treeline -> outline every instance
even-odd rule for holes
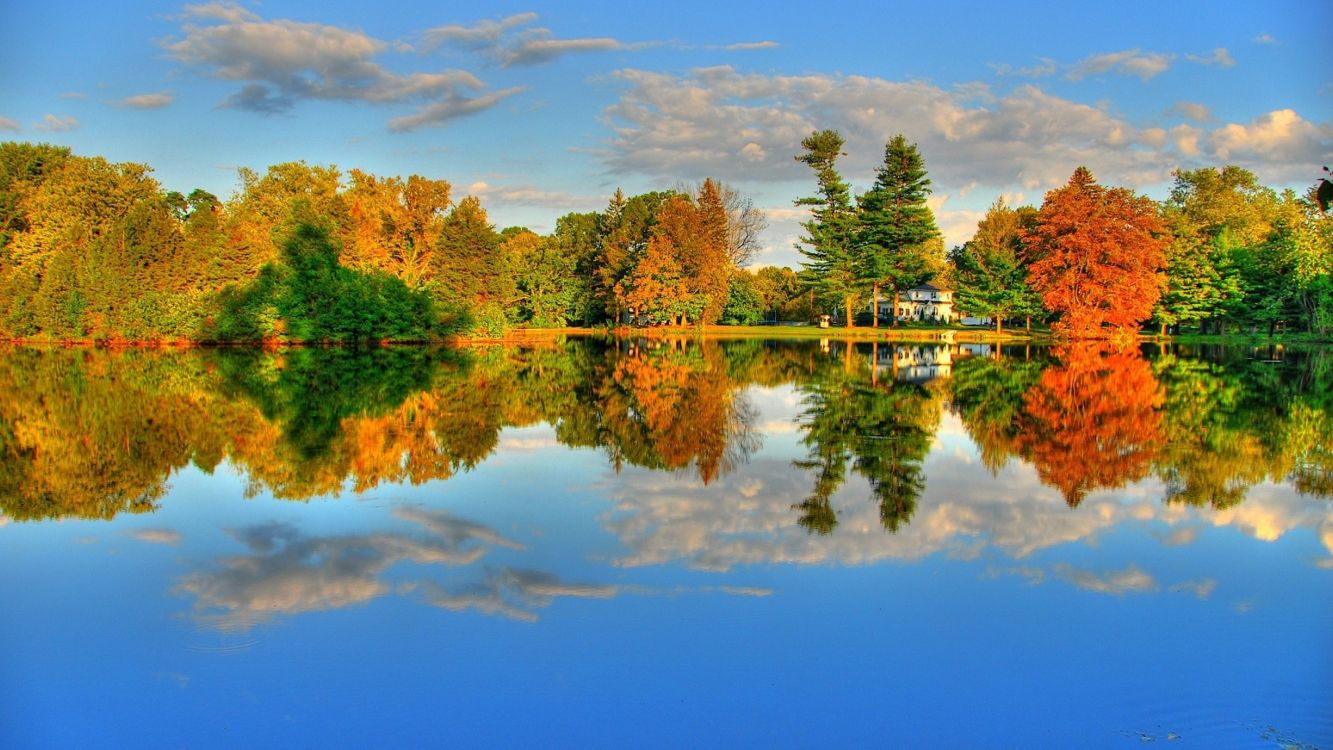
[[[800,248],[807,258],[800,276],[815,294],[820,310],[838,312],[848,326],[885,291],[892,295],[927,282],[955,291],[958,311],[996,321],[1039,319],[1070,338],[1093,338],[1136,331],[1150,321],[1162,334],[1190,330],[1202,332],[1304,330],[1326,337],[1333,328],[1333,215],[1326,210],[1333,183],[1323,180],[1304,195],[1262,187],[1253,173],[1236,166],[1177,171],[1170,197],[1159,203],[1122,188],[1103,187],[1085,167],[1076,169],[1068,184],[1047,193],[1041,206],[1009,207],[1001,198],[992,205],[970,241],[945,255],[927,199],[931,183],[918,149],[900,134],[889,141],[871,189],[856,197],[835,166],[844,142],[837,132],[825,130],[808,136],[797,159],[813,168],[818,194],[796,201],[812,210]]]
[[[494,337],[515,325],[546,327],[630,323],[709,323],[758,317],[747,308],[760,284],[733,283],[756,248],[764,217],[738,192],[711,179],[694,188],[627,197],[617,191],[605,211],[563,215],[549,237],[516,227],[497,232],[476,196],[455,201],[450,183],[417,176],[401,179],[296,162],[271,166],[263,175],[242,168],[238,193],[225,200],[200,189],[186,195],[163,190],[143,164],[115,164],[50,145],[4,143],[0,145],[0,339],[131,341],[264,340],[268,341],[429,340],[457,333]]]
[[[560,445],[599,449],[610,466],[684,472],[710,484],[745,462],[762,444],[760,420],[744,389],[792,385],[802,401],[798,426],[806,454],[794,464],[804,472],[810,493],[793,501],[794,520],[814,533],[830,533],[838,526],[840,491],[853,473],[865,480],[886,531],[909,524],[927,484],[925,464],[946,407],[959,417],[992,472],[1015,460],[1033,467],[1039,479],[1077,506],[1089,493],[1157,476],[1165,489],[1164,501],[1222,508],[1237,505],[1259,483],[1288,481],[1302,494],[1333,496],[1333,360],[1325,350],[1287,351],[1280,362],[1267,362],[1241,351],[1190,352],[1171,346],[1142,353],[1086,341],[1047,352],[1012,348],[1003,355],[959,357],[951,377],[923,385],[894,379],[880,354],[899,355],[890,345],[832,342],[827,352],[813,341],[777,346],[758,340],[667,339],[650,342],[580,338],[561,346],[467,350],[426,347],[259,349],[111,352],[92,349],[15,348],[0,358],[0,514],[16,520],[69,516],[100,518],[155,509],[175,471],[190,465],[210,473],[225,461],[248,478],[250,490],[293,499],[364,491],[384,483],[441,481],[479,465],[498,449],[503,428],[550,424]]]

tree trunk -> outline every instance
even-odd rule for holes
[[[996,315],[995,319],[996,331],[997,336],[1001,335],[1002,331],[1002,320],[1000,316]]]
[[[879,283],[877,282],[872,285],[872,328],[878,328],[878,311],[879,289]]]
[[[899,290],[895,287],[893,294],[893,308],[891,312],[891,328],[897,328],[898,314],[900,302]]]
[[[1160,327],[1159,338],[1165,338],[1167,334],[1167,325],[1161,322]]]
[[[845,297],[845,311],[846,315],[845,328],[850,329],[853,327],[853,306],[852,297]]]
[[[1026,330],[1029,335],[1031,332],[1031,316],[1026,316]]]

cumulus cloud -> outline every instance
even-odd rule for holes
[[[922,81],[899,82],[870,77],[814,74],[799,76],[744,74],[723,66],[697,69],[683,76],[633,69],[619,70],[614,77],[627,86],[618,101],[604,111],[612,132],[605,158],[611,171],[695,179],[710,176],[731,180],[789,180],[804,177],[804,168],[793,160],[803,138],[816,129],[835,128],[847,139],[842,173],[851,176],[872,174],[887,139],[897,132],[910,133],[921,149],[938,189],[972,183],[1042,189],[1063,183],[1076,166],[1086,164],[1105,180],[1150,175],[1163,181],[1177,162],[1168,155],[1135,144],[1135,127],[1101,109],[1056,97],[1027,84],[992,100],[978,99],[974,89],[944,89]]]
[[[65,132],[79,128],[81,124],[75,117],[68,115],[58,115],[47,113],[40,122],[34,125],[35,130],[46,132]]]
[[[0,117],[0,131],[4,131],[19,132],[22,128],[16,120],[6,117]]]
[[[765,41],[735,43],[726,45],[722,48],[729,51],[739,51],[754,50],[773,49],[782,46],[774,41]]]
[[[1186,54],[1186,59],[1192,62],[1205,65],[1213,65],[1225,67],[1230,67],[1236,65],[1235,60],[1226,48],[1217,48],[1208,53],[1202,55]]]
[[[1305,120],[1292,109],[1279,109],[1257,117],[1248,124],[1230,123],[1212,132],[1208,139],[1213,152],[1219,159],[1246,165],[1262,162],[1290,165],[1308,165],[1328,160],[1333,153],[1333,123],[1315,123]]]
[[[1130,49],[1116,52],[1095,54],[1087,57],[1070,67],[1064,76],[1070,80],[1080,80],[1088,76],[1109,72],[1136,76],[1146,81],[1160,74],[1168,69],[1175,56],[1169,53],[1145,52],[1139,49]]]
[[[1259,44],[1269,45],[1278,43],[1278,40],[1270,34],[1265,33],[1257,36],[1252,40],[1256,43]]]
[[[142,109],[158,109],[170,105],[174,100],[174,94],[170,92],[158,92],[154,93],[147,93],[129,96],[114,102],[115,106],[123,108]]]
[[[1200,103],[1180,101],[1173,107],[1171,111],[1181,115],[1197,122],[1209,122],[1212,118],[1212,114],[1210,109],[1205,105]]]
[[[482,90],[486,87],[474,74],[460,70],[396,74],[375,60],[391,46],[362,32],[330,25],[281,19],[267,20],[230,2],[187,6],[181,28],[183,36],[163,43],[170,57],[221,79],[242,82],[242,88],[222,101],[221,106],[268,114],[285,112],[304,99],[365,102],[375,104],[425,103],[415,114],[393,120],[392,130],[402,131],[429,124],[439,124],[487,109],[518,90],[514,89],[480,95],[463,94]]]

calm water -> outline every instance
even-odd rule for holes
[[[1333,748],[1333,352],[1230,349],[1108,352],[1089,347],[1054,350],[685,340],[617,345],[591,340],[542,347],[469,350],[218,352],[0,351],[0,723],[1,747],[696,746],[1139,747]]]

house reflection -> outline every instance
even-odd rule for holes
[[[877,345],[872,350],[873,365],[879,378],[887,377],[904,382],[924,384],[937,379],[944,379],[952,376],[955,362],[962,358],[978,356],[993,356],[993,345],[976,343],[959,344],[949,343]]]

